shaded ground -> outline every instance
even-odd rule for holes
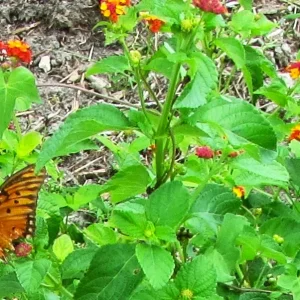
[[[45,137],[52,133],[62,122],[68,114],[80,107],[84,107],[93,103],[104,102],[106,100],[72,89],[55,86],[55,83],[74,84],[106,94],[109,93],[109,83],[103,78],[95,82],[90,82],[85,79],[83,73],[88,65],[102,57],[106,57],[113,52],[118,53],[118,46],[104,47],[102,33],[93,33],[92,28],[100,19],[98,1],[90,0],[8,0],[0,0],[0,21],[1,29],[0,38],[4,40],[14,38],[20,38],[26,40],[32,47],[34,55],[34,61],[30,69],[36,75],[44,105],[35,106],[33,110],[22,114],[24,130],[31,129],[41,131]],[[268,18],[278,21],[280,27],[271,35],[264,40],[258,41],[259,45],[271,44],[268,51],[270,58],[281,68],[287,64],[299,49],[300,41],[299,21],[286,21],[281,17],[289,13],[295,13],[300,11],[298,0],[288,1],[279,0],[265,1],[255,1],[256,10],[267,14]],[[69,181],[83,183],[87,179],[93,179],[107,176],[110,169],[110,158],[101,150],[71,156],[65,160],[62,165],[66,172]],[[227,1],[228,5],[236,5],[237,1]],[[54,83],[54,87],[42,86],[46,84]],[[122,98],[121,92],[118,97]]]

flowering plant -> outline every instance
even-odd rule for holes
[[[223,1],[143,0],[137,3],[123,0],[101,0],[98,6],[103,19],[93,28],[104,32],[106,45],[115,43],[121,47],[122,54],[102,58],[87,69],[86,76],[105,75],[115,82],[115,89],[124,91],[125,99],[134,93],[138,104],[102,95],[112,104],[100,104],[80,109],[66,119],[60,128],[46,140],[37,156],[37,169],[51,165],[56,158],[87,149],[97,149],[96,142],[101,143],[113,153],[115,174],[103,184],[90,184],[58,192],[41,193],[41,213],[47,220],[38,227],[36,257],[45,256],[36,269],[52,278],[61,273],[59,284],[47,286],[49,278],[45,277],[43,288],[53,290],[68,299],[230,299],[248,299],[274,297],[298,297],[299,247],[299,205],[295,201],[299,195],[300,183],[298,176],[300,132],[297,116],[292,115],[292,108],[298,108],[298,63],[293,63],[286,69],[292,76],[293,86],[289,88],[272,62],[252,42],[269,34],[277,26],[263,15],[252,12],[252,1],[242,1],[230,8]],[[61,211],[76,211],[83,207],[92,211],[96,221],[82,230],[67,223]],[[261,100],[277,106],[272,115],[259,107]],[[108,132],[117,132],[123,135],[123,143],[116,143],[109,138]],[[234,88],[238,79],[242,82],[243,98]],[[62,234],[58,236],[57,218],[62,224]],[[122,103],[127,109],[118,109],[113,103]],[[49,201],[55,207],[48,212]],[[48,225],[47,234],[42,229]]]

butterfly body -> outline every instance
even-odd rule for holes
[[[46,177],[45,171],[41,171],[38,175],[34,173],[35,165],[31,165],[14,174],[5,181],[0,188],[0,257],[5,257],[5,249],[12,250],[13,248],[13,241],[21,237],[26,237],[26,235],[33,233],[34,229],[36,204],[39,191]]]

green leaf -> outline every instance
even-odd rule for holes
[[[192,261],[184,264],[179,271],[176,277],[175,282],[176,287],[180,290],[181,294],[186,290],[190,290],[194,296],[199,296],[204,298],[212,296],[216,293],[216,271],[213,265],[212,260],[202,255],[200,255],[192,260]]]
[[[175,265],[171,254],[164,249],[156,245],[138,244],[136,247],[136,254],[139,262],[147,278],[154,289],[158,289],[162,287],[167,283],[171,276],[173,272]]]
[[[113,244],[117,242],[117,237],[116,232],[112,229],[103,225],[103,224],[96,223],[91,225],[84,229],[84,232],[89,239],[90,239],[98,245],[101,246],[108,244]]]
[[[284,82],[280,80],[273,80],[269,86],[264,86],[255,91],[255,94],[262,95],[264,96],[268,99],[272,101],[276,104],[282,107],[284,107],[287,103],[290,98],[287,93],[288,89]]]
[[[261,242],[259,250],[260,252],[261,257],[266,257],[266,258],[275,260],[279,263],[281,264],[285,264],[287,262],[287,258],[282,252],[282,248],[274,241],[272,237],[271,237],[267,235],[263,234],[259,237],[261,238]]]
[[[70,253],[74,251],[74,246],[72,241],[69,235],[63,234],[54,241],[53,247],[53,251],[57,258],[62,262]]]
[[[270,298],[266,295],[262,293],[258,292],[250,292],[248,293],[243,293],[239,298],[239,300],[269,300]]]
[[[128,60],[125,56],[109,56],[111,57],[104,58],[97,62],[86,70],[86,77],[97,74],[112,73],[125,73],[123,72],[131,69]]]
[[[91,261],[98,250],[98,248],[85,248],[83,249],[78,249],[69,254],[63,262],[62,267],[61,265],[62,273],[62,279],[68,279],[81,278],[82,274],[89,268]]]
[[[163,240],[169,242],[175,242],[177,239],[174,229],[170,228],[172,227],[164,226],[159,226],[155,227],[155,236],[161,240]]]
[[[300,178],[299,174],[300,166],[300,159],[298,158],[287,157],[285,161],[286,163],[286,167],[288,171],[291,178],[291,179],[295,185],[300,188]]]
[[[285,167],[276,161],[273,161],[269,163],[263,163],[256,160],[246,155],[238,156],[235,160],[232,160],[231,165],[233,168],[240,169],[234,171],[233,176],[234,179],[237,184],[246,186],[265,185],[275,185],[286,186],[289,180],[289,175]]]
[[[147,203],[146,204],[146,214],[147,218],[155,224],[155,226],[161,225],[164,226],[168,226],[172,228],[178,227],[188,212],[189,206],[189,194],[187,190],[180,181],[173,181],[163,185],[151,194]]]
[[[235,277],[231,275],[231,271],[224,258],[216,249],[209,249],[205,254],[206,257],[212,262],[213,262],[213,266],[216,272],[217,282],[221,282],[224,283],[229,282],[235,279]]]
[[[233,60],[237,68],[239,69],[245,66],[246,60],[246,56],[244,48],[240,41],[234,38],[219,38],[215,40],[215,44],[222,50],[227,54],[227,56]]]
[[[217,99],[199,108],[191,118],[191,122],[206,122],[219,128],[225,131],[229,141],[234,144],[238,138],[244,139],[244,143],[253,143],[263,148],[270,150],[276,150],[277,144],[276,136],[274,131],[268,120],[252,105],[244,101],[235,98],[231,98],[226,101],[221,98],[217,98]]]
[[[158,57],[156,58],[152,58],[149,63],[145,66],[142,68],[145,70],[147,70],[162,74],[166,77],[170,79],[172,75],[172,71],[174,63],[170,62],[166,57]]]
[[[253,0],[239,0],[240,5],[244,7],[244,9],[248,10],[252,10],[252,8]]]
[[[194,69],[192,77],[193,77],[192,81],[188,83],[185,87],[183,91],[176,101],[174,107],[177,108],[196,108],[206,103],[208,94],[214,89],[216,88],[217,84],[218,74],[215,66],[212,60],[203,54],[199,53],[194,54],[188,62],[191,66],[191,69]]]
[[[207,184],[197,198],[191,208],[190,213],[203,212],[207,212],[219,214],[225,214],[229,212],[233,213],[238,211],[241,205],[241,201],[233,194],[231,189],[228,188],[221,185],[213,184]]]
[[[28,294],[36,292],[39,288],[47,273],[51,265],[52,264],[50,260],[44,259],[38,259],[34,261],[28,261],[17,263],[16,262],[15,268],[17,276],[21,284],[25,290]]]
[[[79,110],[68,117],[65,122],[44,144],[37,161],[36,167],[38,171],[51,159],[57,156],[66,155],[72,152],[72,147],[78,143],[102,131],[109,130],[123,130],[130,128],[130,123],[123,113],[114,106],[105,104],[98,104]]]
[[[108,300],[106,299],[123,300],[129,298],[129,296],[139,284],[143,278],[143,273],[141,270],[135,255],[135,246],[127,244],[116,244],[112,245],[108,245],[101,247],[95,255],[86,274],[79,284],[73,299],[80,300]]]
[[[17,154],[18,157],[20,158],[24,157],[28,155],[40,144],[41,144],[42,139],[42,135],[40,133],[33,131],[34,132],[29,132],[24,135],[21,139],[16,150]]]
[[[147,221],[145,215],[146,214],[135,213],[128,211],[124,211],[114,210],[112,215],[109,221],[110,226],[119,228],[122,233],[136,238],[143,239],[144,237],[144,233],[146,229],[147,225]]]
[[[36,88],[34,75],[27,69],[23,67],[18,67],[10,72],[10,73],[7,79],[8,73],[4,73],[1,68],[0,73],[0,131],[0,139],[4,131],[7,128],[12,117],[13,112],[17,99],[21,97],[30,103],[33,102],[39,102],[40,100],[37,88]]]
[[[238,262],[240,255],[240,251],[235,245],[236,240],[239,235],[243,230],[245,225],[249,225],[247,219],[242,216],[230,214],[226,214],[220,230],[218,236],[216,246],[217,251],[223,256],[230,270],[234,270],[237,262]]]
[[[21,284],[19,283],[18,278],[17,278],[15,273],[10,273],[3,276],[0,276],[0,297],[5,297],[12,296],[18,293],[22,293],[25,291],[24,290]]]
[[[263,36],[271,32],[272,30],[273,29],[277,27],[277,25],[271,21],[264,15],[260,13],[255,16],[256,23],[254,27],[251,31],[251,35],[252,37],[259,36]]]
[[[112,203],[117,203],[125,200],[129,198],[145,192],[147,187],[150,182],[150,177],[148,172],[146,168],[142,165],[132,165],[122,169],[117,173],[106,183],[104,187],[105,191],[110,193]]]
[[[103,189],[103,186],[98,185],[94,184],[89,184],[91,185],[85,185],[80,187],[75,193],[73,198],[73,202],[68,201],[68,206],[72,208],[74,211],[79,209],[82,206],[92,201],[97,199],[100,195],[100,193]]]

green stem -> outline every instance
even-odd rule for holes
[[[179,257],[181,261],[181,263],[184,263],[185,261],[185,257],[184,252],[181,245],[179,241],[176,241],[175,244],[176,250],[179,255]]]
[[[66,297],[68,299],[74,299],[74,297],[72,293],[71,293],[60,284],[58,282],[50,273],[47,273],[47,277],[52,281],[56,288],[60,291],[62,295]]]
[[[141,70],[139,66],[139,70],[138,70],[140,78],[141,78],[146,88],[149,93],[150,97],[154,100],[160,109],[162,109],[162,105],[157,98],[155,94],[144,77],[141,72]]]
[[[20,142],[22,135],[20,124],[17,118],[15,113],[14,112],[12,117],[14,125],[16,129],[17,135]]]
[[[254,288],[257,288],[258,287],[260,283],[262,278],[267,266],[267,262],[266,262],[260,273],[256,282],[255,283]]]
[[[204,178],[204,179],[197,187],[193,192],[191,196],[191,204],[193,204],[196,200],[200,193],[203,189],[210,179],[212,177],[220,171],[220,168],[222,168],[222,164],[226,157],[221,156],[219,160],[214,164],[208,174]]]
[[[166,139],[165,135],[169,131],[168,127],[169,119],[169,115],[171,111],[172,107],[173,99],[175,95],[178,78],[181,65],[178,63],[174,65],[172,72],[172,76],[171,76],[169,88],[167,93],[166,100],[163,107],[161,119],[157,129],[155,142],[156,148],[156,170],[157,182],[156,187],[158,187],[164,175],[164,157],[165,155],[164,150],[164,146]]]

